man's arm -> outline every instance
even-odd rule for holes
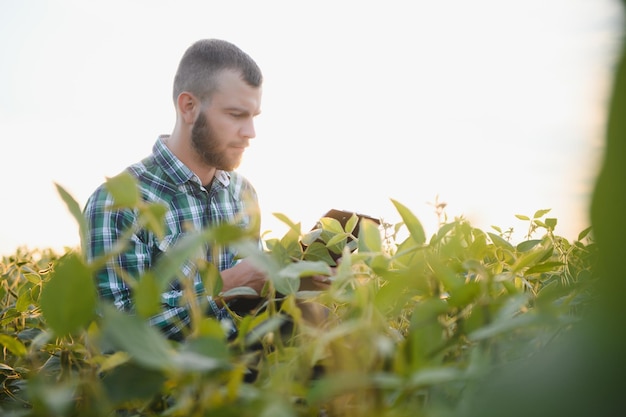
[[[85,208],[85,214],[88,224],[87,260],[91,262],[101,257],[111,254],[120,240],[128,230],[133,229],[123,251],[106,262],[105,266],[96,273],[96,282],[99,295],[102,299],[112,302],[115,307],[122,311],[135,312],[135,307],[132,298],[132,291],[126,280],[140,279],[154,264],[152,247],[140,235],[135,212],[129,209],[113,210],[108,207],[114,203],[109,193],[102,187],[90,197]],[[161,295],[162,309],[160,313],[150,318],[149,322],[170,338],[181,339],[185,327],[189,326],[190,318],[188,308],[184,305],[180,305],[183,294],[182,290],[173,288]],[[196,280],[195,289],[199,296],[204,296],[204,290],[201,280]],[[215,308],[208,308],[207,313],[214,316],[219,313]]]

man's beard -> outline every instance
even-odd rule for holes
[[[221,170],[231,171],[239,166],[241,160],[235,160],[229,159],[225,149],[220,149],[220,145],[213,129],[204,113],[200,112],[192,128],[191,137],[192,145],[203,163]]]

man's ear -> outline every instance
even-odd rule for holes
[[[177,102],[178,111],[181,116],[183,121],[187,124],[193,124],[197,116],[197,114],[200,109],[200,103],[198,99],[192,94],[188,92],[183,92],[178,95]]]

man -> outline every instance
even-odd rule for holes
[[[209,39],[199,41],[190,46],[182,57],[174,80],[173,97],[176,110],[176,121],[172,132],[157,139],[151,155],[126,169],[138,180],[143,200],[162,203],[167,206],[165,239],[159,239],[154,233],[141,229],[134,233],[123,252],[109,261],[97,275],[97,286],[101,297],[112,302],[119,310],[134,311],[131,290],[122,277],[127,275],[137,280],[153,266],[156,259],[175,244],[191,226],[195,231],[222,223],[236,224],[244,228],[250,228],[253,214],[258,215],[258,204],[255,190],[249,181],[233,170],[240,165],[244,151],[255,136],[254,118],[261,112],[262,73],[251,57],[234,45],[223,40]],[[114,199],[102,184],[88,199],[84,211],[88,221],[87,257],[90,261],[111,252],[117,241],[138,219],[133,210],[113,210],[109,208]],[[208,247],[206,260],[220,269],[224,292],[237,287],[248,286],[260,294],[267,277],[246,259],[238,260],[232,249],[219,247],[219,251]],[[169,290],[161,295],[162,311],[149,320],[168,337],[175,340],[182,340],[190,320],[189,310],[185,305],[182,288],[174,281]],[[207,297],[209,314],[221,319],[228,315],[219,301],[205,295],[202,279],[193,265],[183,265],[181,275],[192,276],[195,290],[199,297]]]

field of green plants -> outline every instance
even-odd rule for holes
[[[427,238],[418,219],[401,202],[393,201],[403,221],[395,226],[363,220],[353,254],[346,244],[356,225],[356,215],[343,228],[337,220],[324,218],[318,231],[303,233],[299,225],[280,215],[291,228],[281,239],[265,240],[266,250],[260,252],[236,226],[224,226],[190,235],[133,286],[137,315],[123,314],[97,298],[93,274],[103,260],[87,264],[79,248],[62,253],[20,250],[2,260],[0,343],[2,347],[0,410],[7,416],[100,416],[123,415],[154,416],[387,416],[454,415],[470,405],[481,381],[504,365],[526,360],[565,336],[584,314],[592,297],[597,250],[588,228],[576,241],[570,242],[554,233],[557,220],[546,216],[550,210],[539,210],[532,216],[517,216],[528,221],[528,239],[513,246],[503,230],[482,231],[460,218],[448,221],[444,213],[438,232]],[[228,340],[220,323],[201,314],[205,307],[190,293],[193,321],[185,342],[171,342],[144,321],[158,306],[160,292],[179,264],[192,257],[203,243],[235,245],[269,272],[271,280],[264,294],[271,302],[251,315],[235,316],[239,333],[236,339]],[[142,205],[130,177],[120,176],[107,181],[119,204],[140,209],[146,226],[159,230],[161,207]],[[298,291],[301,278],[329,271],[329,250],[344,253],[329,291]],[[328,315],[320,327],[303,320],[298,304],[316,303],[325,307]],[[205,286],[219,296],[220,275],[205,265]],[[59,186],[59,191],[79,223],[83,221],[77,203]],[[293,326],[285,327],[285,313],[293,318]],[[407,237],[399,241],[402,230]]]

